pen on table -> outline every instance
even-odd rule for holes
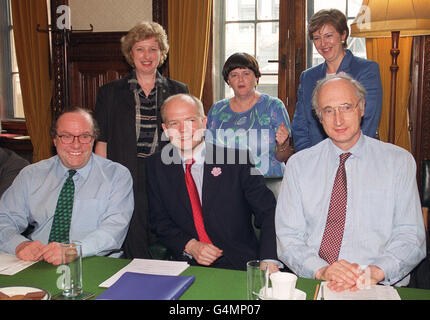
[[[313,300],[317,300],[318,293],[320,285],[319,282],[316,287],[314,296]]]

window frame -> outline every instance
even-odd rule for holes
[[[254,15],[255,19],[250,20],[246,19],[242,20],[226,20],[226,7],[225,2],[228,0],[219,0],[218,4],[219,18],[218,22],[220,27],[220,30],[217,43],[218,43],[219,50],[215,56],[218,56],[216,70],[221,70],[227,58],[225,54],[226,45],[225,44],[226,37],[225,34],[226,25],[235,23],[252,24],[254,25],[254,41],[253,56],[256,57],[258,47],[257,42],[258,31],[257,27],[259,23],[278,23],[278,34],[280,31],[280,11],[279,14],[278,19],[270,19],[264,20],[258,19],[258,6],[259,0],[253,0],[255,4],[254,9]],[[214,80],[219,83],[216,83],[214,87],[216,88],[216,92],[214,92],[214,96],[217,101],[225,97],[226,95],[224,81],[222,77],[221,77]],[[263,76],[275,76],[279,77],[280,71],[278,67],[278,73],[268,72],[261,72]],[[279,87],[279,82],[276,86]],[[279,88],[276,89],[279,91]]]
[[[19,71],[13,70],[13,54],[12,40],[13,28],[11,8],[11,4],[10,0],[0,0],[0,6],[1,10],[0,17],[1,41],[2,47],[0,55],[0,61],[1,79],[3,83],[0,93],[2,94],[3,100],[3,112],[0,116],[1,120],[14,121],[24,121],[25,117],[16,117],[15,114],[14,88],[14,76],[19,75]]]
[[[306,68],[309,68],[316,65],[313,64],[313,59],[314,47],[313,42],[309,39],[308,34],[307,27],[306,27],[305,31],[306,45]],[[310,18],[315,13],[314,9],[315,5],[314,5],[316,0],[306,0],[306,26],[307,26]],[[354,16],[350,16],[349,0],[343,0],[345,3],[345,11],[344,13],[347,19],[347,23],[348,22],[356,17]],[[348,44],[347,48],[350,48],[353,41],[360,41],[360,39],[356,38],[353,39],[349,34],[348,40]]]
[[[306,49],[306,40],[303,36],[305,31],[305,19],[306,15],[305,8],[306,0],[281,0],[279,3],[279,31],[278,62],[278,90],[277,97],[284,102],[291,121],[295,111],[300,74],[305,68]],[[214,100],[217,101],[221,98],[219,85],[224,86],[221,71],[225,61],[224,50],[224,45],[221,49],[218,43],[214,37],[213,53],[214,59],[212,65],[213,73],[212,77]],[[224,25],[220,20],[221,16],[224,17],[225,13],[219,8],[220,4],[223,0],[214,1],[214,12],[220,12],[220,16],[214,14],[213,27],[214,33],[220,37],[224,37],[223,31]],[[224,43],[225,38],[216,39]]]
[[[13,95],[12,72],[12,67],[11,42],[10,36],[11,32],[10,5],[10,0],[1,0],[1,16],[0,20],[1,26],[1,40],[2,48],[0,56],[1,58],[1,65],[0,69],[3,86],[2,84],[1,92],[3,99],[2,104],[4,109],[3,110],[2,118],[9,119],[13,119],[13,108],[14,107],[10,108],[11,104],[13,107]]]

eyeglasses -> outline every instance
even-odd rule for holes
[[[322,110],[322,114],[327,117],[333,117],[335,114],[336,109],[339,113],[345,114],[343,115],[350,114],[351,114],[358,105],[359,104],[361,100],[359,100],[355,106],[348,104],[341,105],[337,107],[326,107]]]
[[[94,136],[89,134],[82,134],[78,136],[71,135],[67,134],[63,135],[57,135],[62,143],[65,144],[70,144],[74,143],[75,138],[77,138],[80,144],[88,144],[93,140]]]

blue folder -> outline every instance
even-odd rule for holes
[[[158,275],[138,273],[129,272],[125,272],[117,281],[101,294],[94,299],[99,300],[177,300],[194,281],[196,276],[176,276]]]

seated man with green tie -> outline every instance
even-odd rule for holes
[[[75,107],[63,111],[53,123],[51,129],[51,135],[58,154],[24,168],[4,194],[0,203],[0,251],[15,254],[18,258],[28,261],[44,260],[55,265],[61,264],[61,260],[58,242],[81,241],[83,256],[118,254],[127,232],[134,206],[131,174],[124,166],[93,154],[93,146],[98,134],[97,125],[90,111]],[[21,233],[32,225],[34,230],[26,238]]]
[[[319,82],[314,91],[312,101],[315,113],[329,137],[316,145],[297,153],[288,160],[277,204],[275,219],[279,259],[300,277],[321,279],[329,282],[328,287],[335,291],[356,290],[363,284],[408,285],[410,272],[425,256],[425,235],[416,180],[416,165],[412,155],[400,147],[365,136],[360,129],[360,123],[364,113],[366,91],[360,83],[345,74],[330,75]]]

